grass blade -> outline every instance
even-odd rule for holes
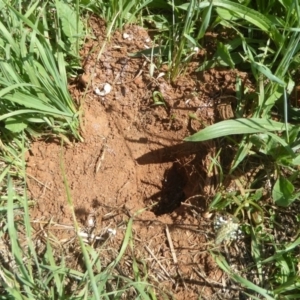
[[[265,119],[253,118],[249,119],[245,118],[241,118],[239,119],[222,121],[213,125],[209,126],[193,135],[188,137],[183,140],[188,141],[196,142],[209,140],[215,138],[239,134],[249,134],[265,132],[272,131],[285,131],[285,124],[283,123]]]

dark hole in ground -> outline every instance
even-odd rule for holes
[[[153,211],[156,215],[160,215],[173,212],[176,209],[181,206],[181,202],[185,200],[185,194],[183,190],[186,184],[186,179],[184,175],[184,170],[176,161],[170,169],[165,171],[164,178],[162,182],[162,187],[161,192],[157,195],[160,199],[158,205],[153,207]]]

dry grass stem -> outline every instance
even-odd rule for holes
[[[160,267],[172,282],[175,283],[175,282],[172,278],[169,273],[160,262],[155,255],[148,246],[145,246],[145,248],[149,253],[155,260],[158,264]]]
[[[170,249],[172,256],[174,264],[176,264],[177,266],[178,262],[176,254],[173,244],[170,233],[167,225],[166,227],[166,233],[168,241],[170,248]]]

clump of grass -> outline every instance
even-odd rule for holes
[[[51,6],[46,4],[41,7],[37,2],[26,7],[26,11],[20,6],[15,7],[2,3],[0,27],[1,34],[0,43],[1,47],[0,72],[1,101],[0,106],[0,121],[4,122],[4,127],[13,134],[18,133],[24,130],[32,135],[46,131],[50,134],[58,134],[65,137],[72,134],[76,139],[80,139],[78,113],[77,108],[68,91],[65,57],[68,52],[63,48],[79,39],[69,30],[70,24],[66,24],[66,19],[72,16],[61,15],[70,11],[63,11],[62,3],[57,1],[57,7],[52,8],[52,15],[49,11]],[[62,40],[63,33],[69,35],[68,39]],[[72,53],[77,54],[74,49]]]
[[[291,218],[282,216],[280,212],[289,212],[289,207],[294,207],[300,195],[299,176],[299,127],[293,124],[299,118],[299,109],[291,105],[289,97],[295,85],[295,76],[299,63],[299,32],[292,29],[299,27],[300,8],[298,1],[291,1],[290,5],[275,0],[271,6],[261,1],[255,1],[242,4],[229,1],[212,1],[213,10],[218,14],[213,25],[221,25],[235,30],[237,35],[236,39],[218,45],[217,51],[211,62],[206,62],[206,66],[221,64],[230,67],[238,67],[242,56],[243,68],[248,67],[254,77],[257,89],[251,100],[251,104],[246,103],[242,113],[245,117],[232,120],[226,120],[208,127],[185,140],[190,141],[203,141],[215,138],[221,138],[231,135],[240,135],[240,139],[234,145],[236,153],[227,174],[223,174],[219,189],[211,204],[211,209],[217,211],[228,211],[240,220],[245,232],[251,239],[251,253],[259,281],[256,284],[233,271],[222,255],[215,255],[216,260],[221,268],[227,272],[231,277],[249,290],[267,299],[276,299],[282,297],[289,299],[299,298],[298,268],[299,232],[295,229],[291,235],[281,228],[278,219],[281,215],[280,223],[287,222],[292,229],[300,226],[297,217]],[[260,172],[263,176],[248,179],[246,173],[257,169],[257,164],[261,167]],[[236,191],[226,190],[226,181],[232,177],[238,187]],[[238,86],[236,91],[243,91],[242,86]],[[273,17],[274,9],[278,13]],[[204,64],[200,70],[206,69]],[[275,114],[276,121],[271,117]],[[220,150],[226,155],[225,149]],[[293,215],[297,215],[296,209]],[[234,54],[239,54],[239,58]]]
[[[171,81],[175,81],[177,77],[183,74],[192,58],[196,55],[199,50],[201,40],[210,22],[211,14],[211,6],[204,10],[198,10],[198,1],[194,1],[194,0],[186,3],[182,1],[173,1],[169,3],[155,2],[150,3],[147,7],[146,13],[143,17],[142,20],[153,27],[154,26],[157,33],[155,41],[158,42],[151,52],[146,51],[142,54],[147,55],[155,56],[155,60],[157,64],[167,64],[169,69],[167,76]],[[198,21],[200,20],[204,21],[201,23]]]
[[[107,29],[109,38],[110,33],[116,29],[122,29],[124,25],[134,23],[139,23],[141,19],[142,15],[142,10],[150,4],[152,0],[137,1],[137,0],[133,1],[123,0],[113,0],[108,2],[106,1],[98,1],[92,4],[93,11],[98,13],[108,24]]]
[[[299,21],[294,17],[299,11],[299,6],[294,2],[294,8],[293,13],[288,7],[287,14],[291,17],[282,19],[278,24],[284,24],[284,27],[274,26],[270,17],[266,16],[263,18],[261,13],[250,8],[237,4],[225,2],[220,3],[216,1],[217,10],[221,19],[226,20],[225,25],[232,21],[231,25],[238,31],[237,21],[241,16],[242,12],[247,13],[246,20],[250,26],[255,26],[266,34],[269,34],[274,49],[270,48],[270,41],[268,41],[263,49],[265,55],[258,55],[246,40],[242,41],[246,57],[252,67],[253,73],[257,81],[257,91],[258,97],[254,100],[257,105],[253,105],[250,112],[244,111],[243,114],[251,114],[253,118],[241,118],[234,120],[227,120],[213,125],[190,137],[186,138],[187,141],[203,141],[208,139],[226,136],[233,134],[247,135],[238,146],[237,153],[230,172],[234,171],[253,148],[262,155],[271,156],[278,171],[283,167],[293,168],[293,172],[296,172],[296,166],[298,165],[299,157],[297,153],[298,138],[299,132],[297,127],[288,123],[290,111],[298,112],[288,103],[286,90],[291,91],[295,84],[291,76],[296,71],[288,67],[295,67],[295,59],[299,53],[298,42],[300,38],[299,34],[292,31],[293,26],[298,26]],[[279,205],[286,206],[296,199],[298,195],[291,190],[279,191],[278,187],[284,185],[279,182],[274,185],[273,195],[275,202]],[[271,111],[280,107],[283,114],[277,116],[283,121],[281,122],[270,120]],[[285,180],[279,172],[278,180]],[[273,65],[271,58],[269,53],[273,53]],[[264,64],[268,57],[269,64]],[[286,180],[284,186],[290,185]],[[286,132],[280,135],[275,132]],[[281,30],[284,34],[278,34]],[[249,140],[248,135],[252,134]],[[237,90],[242,90],[239,86]],[[235,128],[234,133],[231,128]],[[268,83],[265,86],[266,79]],[[275,64],[275,57],[277,60]]]

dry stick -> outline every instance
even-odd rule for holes
[[[209,280],[206,278],[207,276],[202,274],[202,272],[200,272],[195,268],[193,268],[194,272],[208,284],[211,288],[215,294],[218,298],[219,299],[221,299],[216,291],[216,286],[220,288],[224,288],[223,284],[222,284],[218,282]]]
[[[223,273],[222,279],[222,283],[218,282],[214,280],[208,280],[206,275],[203,274],[202,271],[200,272],[195,268],[193,266],[193,271],[207,283],[212,289],[218,297],[218,299],[224,299],[223,297],[221,298],[219,296],[217,292],[216,293],[216,288],[225,289],[225,288],[228,289],[235,291],[240,291],[243,290],[239,287],[234,286],[226,287],[226,283],[223,281],[224,277],[224,275]]]
[[[55,227],[50,227],[50,229],[54,229],[59,230],[65,229],[67,230],[74,229],[74,226],[72,225],[56,224],[51,225]],[[49,221],[33,220],[34,221],[30,221],[30,223],[36,223],[45,224],[49,224]],[[63,228],[56,228],[57,225],[58,227],[60,226]]]
[[[212,280],[208,280],[208,276],[203,274],[201,269],[200,268],[201,272],[197,270],[197,269],[193,267],[194,272],[200,277],[213,289],[214,289],[214,286],[212,285],[216,285],[217,287],[224,288],[223,284],[219,282]]]
[[[100,151],[100,157],[98,158],[96,168],[95,173],[99,173],[98,172],[101,166],[105,156],[106,149],[106,145],[105,143],[102,147],[102,149]]]
[[[140,77],[143,72],[143,67],[145,67],[147,63],[147,61],[144,61],[144,62],[138,73],[134,78],[129,80],[125,82],[122,82],[122,78],[120,82],[117,82],[117,81],[121,76],[124,71],[124,70],[127,65],[127,61],[126,63],[119,73],[117,75],[115,79],[113,84],[121,85],[122,83],[122,85],[130,83],[134,81],[139,77]]]
[[[174,264],[176,264],[177,266],[178,262],[176,255],[176,252],[175,252],[172,240],[170,234],[170,233],[167,225],[166,227],[166,233],[167,237],[171,252]]]
[[[167,276],[169,277],[173,284],[175,284],[175,281],[174,280],[167,271],[162,265],[159,261],[154,254],[147,245],[144,246],[145,248],[155,260]]]
[[[33,179],[46,188],[51,191],[51,188],[48,187],[47,184],[45,184],[43,183],[33,176],[27,173],[27,176]]]
[[[167,224],[166,227],[166,233],[167,237],[171,252],[174,263],[177,267],[177,273],[179,276],[181,280],[185,287],[186,289],[187,287],[185,281],[180,271],[180,269],[178,265],[178,262],[176,254],[171,237]]]

